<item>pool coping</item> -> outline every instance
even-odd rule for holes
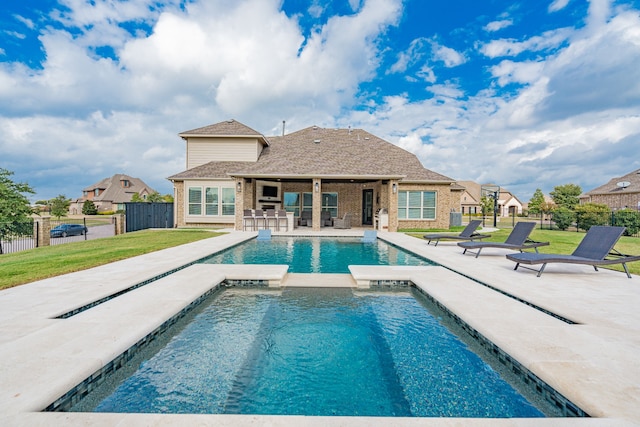
[[[498,420],[506,425],[554,425],[569,426],[638,424],[639,374],[632,355],[638,353],[639,319],[634,310],[640,300],[639,286],[621,273],[603,270],[596,272],[577,268],[551,272],[540,278],[526,272],[514,271],[502,252],[490,252],[477,259],[461,255],[456,245],[427,246],[426,242],[402,234],[384,232],[379,237],[480,281],[488,281],[493,286],[580,321],[579,325],[568,325],[526,306],[468,280],[447,287],[434,284],[420,269],[385,267],[393,272],[403,270],[411,280],[497,344],[565,395],[597,419],[536,419],[535,424],[526,419]],[[169,416],[163,415],[41,413],[42,405],[52,402],[51,396],[75,385],[135,342],[143,331],[158,327],[172,313],[176,313],[217,281],[224,280],[225,272],[207,273],[207,281],[188,280],[189,286],[171,284],[172,279],[140,288],[65,320],[52,318],[69,308],[113,292],[252,237],[257,233],[235,232],[222,236],[72,274],[37,282],[0,292],[0,354],[4,361],[0,371],[0,422],[4,425],[61,424],[65,421],[112,424],[162,423],[189,419],[208,425],[229,422],[244,424],[298,425],[299,417],[275,417],[204,415]],[[304,424],[384,425],[379,419],[304,417]],[[393,419],[399,425],[456,425],[456,419]],[[258,270],[232,265],[225,273],[237,278]],[[495,425],[497,420],[465,419],[465,425]],[[180,272],[190,277],[201,277],[196,268]],[[615,309],[615,316],[608,315]]]

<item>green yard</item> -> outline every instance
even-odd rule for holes
[[[204,230],[145,230],[121,235],[109,238],[90,240],[43,247],[9,254],[0,255],[0,289],[11,287],[50,277],[90,268],[131,257],[207,238],[218,236],[215,232]]]

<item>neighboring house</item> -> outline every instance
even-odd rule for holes
[[[472,181],[458,181],[458,185],[462,186],[464,189],[461,195],[461,211],[463,215],[467,214],[481,214],[482,212],[480,201],[481,201],[481,185],[476,183]]]
[[[620,177],[612,178],[608,183],[584,193],[579,196],[580,204],[589,203],[597,203],[606,205],[613,210],[623,209],[627,208],[640,210],[640,169]]]
[[[303,209],[312,212],[312,228],[319,231],[321,211],[329,211],[332,218],[341,218],[349,212],[353,227],[373,227],[377,210],[386,209],[388,213],[388,231],[395,231],[399,228],[448,228],[450,211],[459,210],[460,190],[453,179],[424,168],[416,156],[361,129],[328,129],[314,126],[281,136],[267,137],[237,121],[230,120],[178,134],[186,143],[186,170],[168,178],[174,185],[176,226],[218,226],[242,228],[243,209],[283,209],[299,218]]]
[[[482,190],[483,186],[492,184],[479,184],[472,181],[458,181],[458,184],[465,188],[461,195],[461,204],[462,214],[482,214],[481,206]],[[498,206],[497,215],[503,217],[510,216],[514,214],[522,214],[523,210],[523,205],[516,196],[504,188],[500,188],[498,199]]]
[[[86,200],[90,200],[94,202],[99,212],[124,210],[126,202],[130,202],[134,194],[138,193],[143,200],[155,191],[140,179],[131,177],[123,174],[116,174],[109,178],[106,178],[94,184],[83,189],[83,196],[70,204],[70,214],[81,214],[83,205]]]

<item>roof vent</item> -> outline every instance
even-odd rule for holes
[[[234,119],[230,119],[226,122],[231,123],[235,122],[234,121]]]
[[[316,139],[315,138],[314,143],[318,144],[322,141],[320,139]]]
[[[317,124],[316,126],[315,124],[313,127],[313,130],[317,130],[318,128]]]

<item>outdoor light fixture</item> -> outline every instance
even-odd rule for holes
[[[392,185],[392,191],[394,194],[397,193],[397,185],[398,184],[394,183]]]
[[[242,183],[241,181],[237,181],[237,191],[239,194],[242,190]]]
[[[315,184],[315,192],[319,192],[319,184],[317,181]]]

